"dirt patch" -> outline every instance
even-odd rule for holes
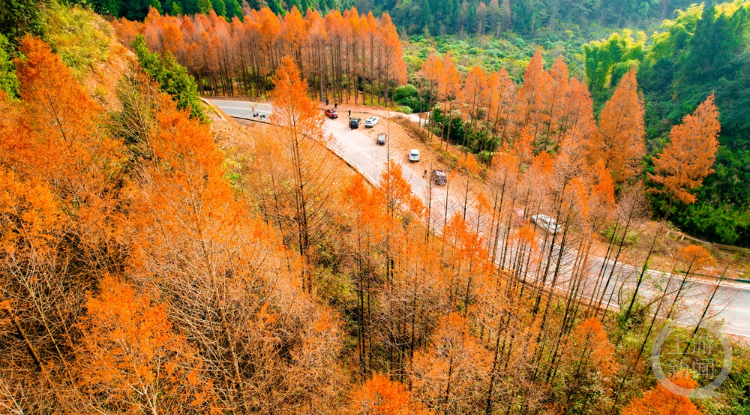
[[[251,156],[255,150],[255,144],[261,140],[276,140],[271,135],[277,132],[276,127],[266,123],[232,118],[222,119],[215,113],[208,113],[212,121],[210,128],[215,140],[227,157],[228,162],[237,159],[238,155]],[[335,172],[334,177],[338,178],[336,185],[343,186],[357,173],[341,159],[331,152],[330,161],[335,164]]]
[[[83,79],[82,83],[86,91],[102,105],[109,110],[117,111],[121,109],[121,104],[117,96],[117,87],[120,80],[129,69],[131,65],[137,65],[137,60],[134,54],[115,39],[109,43],[107,61],[95,63],[91,68],[90,72]]]
[[[221,119],[216,113],[208,112],[211,121],[210,128],[213,135],[214,139],[220,147],[224,150],[231,147],[244,147],[251,148],[254,144],[256,133],[253,132],[256,123],[244,122],[251,125],[246,125],[239,121],[229,118],[226,120]]]

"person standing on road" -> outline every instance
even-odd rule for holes
[[[325,100],[325,105],[328,106],[329,104],[329,100],[327,97]]]
[[[423,178],[426,178],[427,170],[425,169],[423,173]]]
[[[349,115],[349,118],[351,118],[351,110],[348,111]]]
[[[337,109],[337,103],[334,103],[334,109]]]

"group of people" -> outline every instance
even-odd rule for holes
[[[330,105],[329,104],[329,99],[327,98],[326,97],[325,102],[326,106]],[[337,103],[334,103],[334,109],[337,109]]]
[[[266,117],[266,115],[264,113],[258,112],[255,111],[254,107],[251,107],[252,113],[252,117],[257,118],[265,119]]]

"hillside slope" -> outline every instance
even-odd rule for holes
[[[0,342],[0,412],[32,413],[319,414],[324,415],[526,413],[635,413],[645,405],[667,412],[678,405],[689,413],[734,414],[742,409],[749,379],[747,350],[736,346],[732,377],[723,384],[715,401],[695,401],[664,392],[644,364],[653,337],[686,302],[666,294],[651,304],[634,294],[627,310],[606,312],[581,294],[604,275],[587,275],[591,234],[601,227],[614,191],[605,169],[582,173],[574,168],[585,162],[580,141],[563,140],[560,155],[508,152],[490,174],[494,195],[468,200],[483,171],[472,155],[445,154],[467,174],[449,177],[450,185],[433,190],[464,196],[464,214],[452,214],[413,195],[399,163],[386,162],[376,187],[368,185],[330,153],[323,115],[293,57],[281,57],[271,77],[272,125],[242,126],[213,117],[206,121],[179,109],[158,78],[141,69],[144,56],[156,74],[163,74],[162,54],[143,55],[138,62],[117,46],[104,22],[83,9],[48,9],[50,44],[35,36],[20,37],[17,49],[24,58],[15,60],[18,97],[0,93]],[[556,212],[565,232],[548,232],[518,214],[517,207]],[[710,260],[704,249],[689,249],[676,265],[703,271]],[[644,257],[637,241],[623,248],[623,256]],[[427,225],[434,214],[444,221],[441,233]],[[709,375],[699,373],[679,384],[694,386]],[[664,319],[648,319],[654,304],[663,309]],[[641,191],[629,208],[638,222]],[[690,327],[675,330],[684,342],[694,333]],[[660,290],[659,281],[645,281],[643,289]],[[493,248],[503,236],[502,253]],[[479,231],[488,222],[489,238]]]

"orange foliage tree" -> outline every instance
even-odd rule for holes
[[[623,183],[639,172],[641,160],[645,152],[644,103],[638,94],[635,68],[631,69],[621,80],[610,99],[605,105],[601,112],[599,122],[599,133],[592,136],[589,149],[589,156],[591,164],[595,164],[599,160],[604,160],[607,169],[611,171],[616,184]]]
[[[293,221],[296,225],[297,248],[301,256],[309,263],[310,255],[310,236],[319,228],[321,219],[325,213],[327,194],[330,190],[331,157],[326,147],[327,137],[324,132],[323,121],[314,102],[306,96],[304,83],[297,68],[291,58],[283,58],[282,63],[273,79],[275,85],[272,95],[274,110],[271,119],[279,128],[277,133],[284,144],[291,164],[292,179],[294,186],[291,195],[295,212]],[[303,269],[303,283],[308,291],[312,290],[307,264]]]
[[[504,214],[507,208],[511,207],[516,195],[514,191],[516,187],[519,173],[519,162],[517,157],[507,152],[499,152],[493,159],[491,168],[488,173],[487,183],[491,186],[492,202],[493,207],[490,225],[490,231],[487,238],[488,242],[488,251],[491,255],[491,262],[494,263],[502,234],[501,230],[505,220],[510,215]]]
[[[527,127],[531,137],[532,143],[536,144],[538,134],[543,131],[549,114],[545,110],[548,104],[550,96],[550,87],[552,84],[552,79],[549,73],[544,70],[541,50],[537,49],[526,68],[524,74],[524,80],[523,84],[518,91],[518,107],[515,120],[517,131],[521,131]]]
[[[435,98],[440,88],[442,66],[442,62],[438,56],[435,53],[431,53],[425,61],[420,69],[420,73],[429,83],[429,110],[431,111],[435,103]],[[431,138],[434,132],[430,129],[428,132]]]
[[[463,106],[467,109],[466,113],[469,119],[469,126],[464,128],[464,141],[468,147],[473,147],[472,143],[466,141],[468,136],[469,140],[477,122],[483,115],[486,110],[489,103],[489,94],[487,74],[478,66],[474,66],[464,80],[463,88],[461,92],[461,98],[463,102]]]
[[[390,381],[387,376],[380,374],[375,374],[372,378],[368,379],[360,388],[353,393],[352,400],[348,414],[355,415],[426,415],[433,413],[425,408],[422,404],[413,400],[410,394],[402,384]]]
[[[406,269],[407,263],[404,259],[406,244],[416,244],[412,234],[405,229],[410,223],[414,217],[421,218],[423,209],[421,200],[412,194],[410,184],[406,181],[401,165],[392,160],[387,165],[380,178],[380,187],[374,192],[377,199],[382,205],[383,218],[381,244],[384,255],[385,275],[385,284],[382,293],[385,298],[380,301],[381,322],[387,327],[382,337],[384,345],[387,349],[389,371],[393,371],[403,364],[404,349],[403,344],[397,337],[406,320],[407,312],[403,304],[403,290],[409,282],[404,278],[407,274]]]
[[[503,145],[506,137],[506,133],[512,120],[513,107],[515,98],[516,88],[515,82],[510,78],[505,68],[503,68],[499,71],[493,73],[488,76],[488,86],[489,100],[487,110],[488,119],[487,126],[488,130],[499,137],[499,146]]]
[[[155,116],[157,124],[150,142],[154,157],[139,161],[137,172],[127,187],[128,216],[124,218],[130,250],[127,266],[130,277],[141,287],[155,292],[168,305],[167,312],[175,327],[192,343],[214,385],[223,385],[217,392],[224,409],[245,412],[269,412],[273,408],[295,407],[303,411],[322,412],[339,389],[340,380],[336,360],[341,342],[338,317],[302,291],[299,276],[305,261],[283,246],[281,237],[244,202],[236,199],[236,194],[224,176],[223,156],[214,142],[208,126],[191,119],[163,95]],[[309,391],[301,394],[297,386],[305,383]]]
[[[416,352],[409,374],[414,395],[430,409],[445,413],[473,413],[483,408],[487,379],[487,370],[492,360],[488,352],[470,332],[467,320],[456,313],[452,313],[440,319],[429,348]]]
[[[49,406],[75,412],[76,395],[63,396],[73,389],[70,352],[75,346],[75,317],[81,312],[87,288],[98,280],[94,271],[116,266],[122,254],[118,239],[120,228],[113,219],[119,207],[117,199],[124,174],[125,151],[121,141],[112,137],[104,126],[105,119],[103,109],[91,99],[69,69],[47,44],[37,38],[25,37],[18,48],[24,59],[16,59],[16,74],[20,83],[20,101],[12,101],[0,93],[0,106],[4,115],[0,121],[0,174],[3,180],[0,201],[0,259],[2,280],[1,297],[13,327],[0,342],[4,346],[0,358],[0,367],[7,368],[12,387],[35,392],[29,395],[29,405]],[[45,376],[21,376],[26,365],[40,369]]]
[[[560,379],[564,386],[567,404],[579,406],[581,412],[586,413],[591,402],[602,402],[602,397],[608,396],[617,370],[614,347],[609,340],[600,321],[595,318],[588,318],[573,329],[570,335],[570,344],[562,358],[562,375]],[[593,408],[594,412],[605,411],[605,407]]]
[[[67,309],[67,305],[72,303],[76,305],[80,295],[76,281],[57,264],[64,262],[64,256],[59,252],[67,222],[54,193],[46,184],[37,180],[20,180],[13,171],[0,167],[0,276],[0,318],[2,353],[0,357],[0,373],[6,388],[11,385],[27,392],[31,396],[43,395],[49,389],[63,391],[67,389],[65,378],[59,380],[56,375],[71,375],[57,370],[65,368],[69,360],[62,352],[61,347],[72,346],[72,339],[65,336],[66,330],[72,329],[73,322],[55,311]],[[43,376],[23,377],[26,369],[39,370]],[[6,389],[5,394],[13,394],[12,389]],[[67,402],[57,402],[62,408]]]
[[[101,127],[104,113],[102,108],[91,99],[70,71],[46,43],[36,38],[26,37],[21,42],[20,50],[25,56],[24,60],[16,59],[17,75],[21,85],[20,96],[24,104],[18,122],[16,133],[7,137],[2,144],[8,161],[22,168],[23,177],[37,177],[50,185],[63,202],[69,215],[76,218],[74,231],[87,249],[81,253],[89,256],[108,255],[107,250],[117,249],[112,244],[112,238],[115,231],[110,220],[115,208],[116,188],[123,173],[122,162],[126,156],[121,141],[113,138]]]
[[[450,136],[450,130],[453,108],[452,103],[460,91],[461,85],[461,77],[449,53],[446,53],[440,66],[440,79],[438,93],[438,98],[443,101],[443,107],[442,116],[448,118],[448,128],[447,135],[443,132],[446,137]]]
[[[659,384],[639,398],[633,399],[622,411],[622,415],[669,415],[673,414],[690,415],[700,415],[703,413],[691,402],[689,397],[676,395]],[[677,386],[688,389],[692,389],[697,387],[697,382],[692,379],[689,375],[683,372],[675,375],[671,380]]]
[[[105,276],[101,281],[99,294],[88,298],[86,305],[87,312],[80,323],[83,340],[77,352],[76,370],[78,374],[78,381],[83,391],[95,398],[88,401],[92,411],[114,410],[124,413],[219,413],[212,383],[203,376],[200,362],[184,338],[176,333],[169,322],[165,304],[156,304],[148,296],[136,293],[132,287],[112,276]]]
[[[553,134],[559,136],[561,132],[560,129],[565,112],[564,111],[567,105],[567,96],[569,88],[569,75],[568,66],[561,57],[557,57],[549,74],[552,81],[550,86],[549,97],[545,106],[546,120],[547,124],[544,137],[544,148],[546,149],[548,145],[552,143],[551,139]]]
[[[692,115],[688,115],[683,118],[683,124],[674,126],[670,134],[670,140],[662,153],[653,157],[655,174],[648,175],[655,182],[664,186],[664,191],[670,198],[670,205],[673,197],[686,204],[694,203],[696,198],[690,191],[696,189],[702,185],[702,180],[713,171],[711,167],[715,159],[715,154],[719,145],[717,138],[720,129],[719,114],[714,101],[713,93],[702,103],[698,107]]]
[[[239,94],[259,96],[267,93],[271,86],[270,77],[282,63],[284,57],[290,57],[300,69],[311,91],[318,91],[320,101],[331,95],[334,101],[343,102],[353,98],[355,103],[363,93],[379,103],[389,103],[391,86],[406,83],[406,67],[397,31],[387,12],[379,17],[361,14],[353,7],[342,12],[332,9],[324,19],[317,11],[309,10],[303,15],[294,5],[284,16],[277,16],[267,7],[257,10],[248,10],[242,20],[235,17],[229,21],[213,12],[180,17],[161,15],[153,7],[143,23],[127,21],[123,18],[114,22],[117,36],[128,46],[137,34],[144,34],[149,48],[158,53],[172,52],[178,60],[197,80],[201,93],[233,96]]]
[[[372,254],[373,247],[379,239],[385,217],[384,204],[378,193],[372,191],[361,176],[357,175],[352,180],[342,191],[342,196],[345,206],[350,207],[348,220],[352,230],[352,238],[350,255],[355,265],[355,274],[353,282],[357,297],[357,314],[358,324],[357,331],[359,364],[362,375],[367,375],[372,358],[373,349],[371,327],[372,323],[371,302],[371,295],[377,285],[378,278],[375,272],[377,262]]]

